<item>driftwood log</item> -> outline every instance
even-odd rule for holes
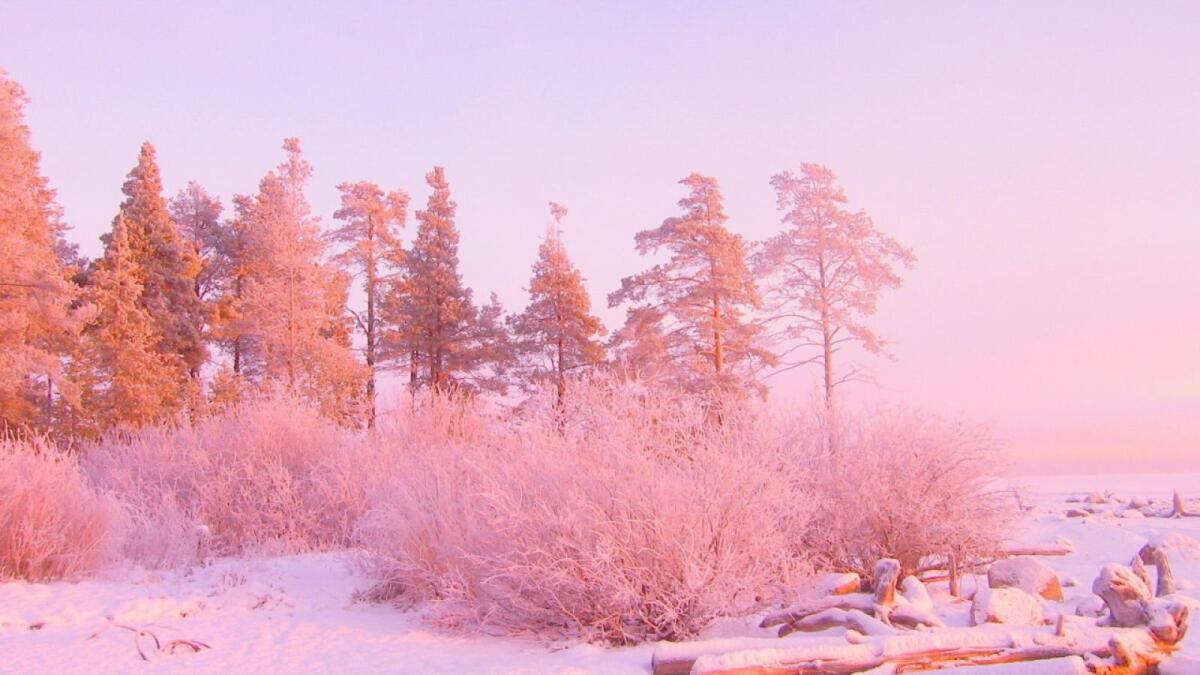
[[[782,637],[794,632],[813,632],[841,626],[869,635],[893,635],[899,632],[898,628],[912,629],[918,626],[939,627],[944,623],[933,613],[933,606],[924,584],[915,577],[906,577],[898,593],[897,587],[901,571],[900,562],[886,558],[877,562],[874,568],[871,593],[850,593],[827,597],[779,612],[768,615],[760,624],[763,629],[781,625],[778,634]]]
[[[1088,672],[1103,675],[1148,675],[1157,671],[1157,665],[1172,654],[1188,630],[1189,606],[1168,596],[1176,586],[1164,550],[1150,546],[1136,555],[1132,568],[1117,564],[1104,565],[1092,588],[1109,610],[1101,626],[1060,615],[1054,627],[981,626],[972,628],[946,628],[934,613],[926,588],[913,576],[896,585],[901,569],[896,560],[884,559],[876,563],[872,592],[829,597],[765,617],[762,627],[782,626],[779,635],[845,626],[844,642],[825,637],[802,640],[753,638],[661,646],[655,652],[651,666],[655,675],[796,675],[859,672],[881,667],[892,673],[938,670],[949,667],[1053,660],[1066,673]],[[1151,591],[1145,559],[1152,561],[1158,573],[1158,597]],[[916,627],[941,628],[937,630],[902,630]]]
[[[1146,675],[1175,650],[1175,643],[1158,639],[1148,629],[1061,625],[1056,627],[1018,628],[997,626],[952,629],[887,636],[868,636],[848,630],[843,642],[826,641],[806,644],[784,640],[778,649],[756,645],[741,649],[723,649],[715,642],[705,654],[706,643],[698,643],[690,649],[664,650],[656,653],[651,667],[655,675],[680,675],[687,673],[707,675],[809,675],[858,672],[887,666],[897,673],[938,670],[950,667],[1056,660],[1064,664],[1063,672],[1089,672],[1107,675]]]

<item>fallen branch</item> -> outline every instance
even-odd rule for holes
[[[173,640],[163,645],[156,634],[147,628],[112,623],[91,634],[87,639],[91,640],[99,636],[110,628],[116,628],[132,632],[134,637],[134,646],[140,658],[144,661],[149,661],[146,650],[143,649],[142,638],[147,637],[153,641],[154,650],[151,654],[160,653],[174,654],[176,649],[180,647],[190,648],[194,652],[198,652],[204,649],[211,649],[210,645],[196,640],[182,639]]]

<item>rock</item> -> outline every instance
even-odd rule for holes
[[[1071,508],[1066,511],[1067,518],[1083,518],[1088,516],[1091,514],[1089,512],[1084,510],[1075,508]]]
[[[1108,496],[1099,492],[1093,492],[1086,497],[1083,501],[1088,504],[1105,504],[1109,502]]]
[[[971,625],[982,625],[986,623],[994,623],[1016,625],[1041,625],[1044,621],[1041,603],[1036,597],[1016,587],[1004,587],[1000,588],[982,588],[975,594],[971,609]]]
[[[1050,600],[1061,601],[1063,597],[1061,583],[1054,570],[1037,558],[1024,556],[1000,560],[992,564],[988,570],[988,584],[992,589],[1014,587]]]
[[[1063,587],[1079,587],[1080,583],[1077,577],[1068,577],[1061,580]]]
[[[1157,548],[1162,548],[1166,550],[1174,557],[1192,560],[1200,560],[1200,541],[1183,533],[1173,532],[1163,534],[1157,534],[1151,538],[1148,544],[1142,548],[1139,553],[1147,564],[1152,564],[1152,549]]]
[[[1075,611],[1076,616],[1098,617],[1102,616],[1106,611],[1106,607],[1103,599],[1096,595],[1090,595],[1078,601]]]
[[[818,582],[818,586],[824,595],[843,595],[851,593],[856,593],[861,591],[861,580],[858,574],[852,573],[831,573],[823,576]]]
[[[1136,509],[1141,509],[1146,507],[1150,505],[1150,501],[1147,499],[1138,497],[1134,497],[1129,500],[1128,504],[1129,508]]]

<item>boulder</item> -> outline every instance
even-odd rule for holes
[[[1084,510],[1075,508],[1071,508],[1066,511],[1066,516],[1069,518],[1083,518],[1088,516],[1091,514],[1089,512]]]
[[[1060,581],[1054,570],[1037,558],[1025,556],[1000,560],[992,564],[988,571],[988,585],[992,588],[1019,588],[1030,594],[1039,595],[1047,600],[1063,601],[1063,593]]]
[[[1041,625],[1044,621],[1042,607],[1038,598],[1016,587],[1004,587],[1000,588],[982,588],[975,594],[971,609],[971,625],[982,625],[986,623],[994,623],[1016,625]]]

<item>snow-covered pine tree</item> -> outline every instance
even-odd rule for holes
[[[96,434],[118,426],[140,426],[168,418],[179,410],[181,390],[163,384],[172,382],[179,370],[179,360],[163,353],[159,347],[160,338],[153,317],[141,302],[144,292],[140,278],[141,268],[128,226],[122,214],[118,214],[112,231],[107,237],[105,252],[91,273],[84,297],[96,312],[83,337],[77,358],[71,367],[82,390],[82,413],[76,431],[86,434]]]
[[[377,184],[364,181],[355,183],[343,183],[338,186],[341,196],[341,207],[335,214],[336,219],[343,221],[342,225],[328,234],[328,239],[346,247],[333,259],[362,278],[362,290],[367,298],[365,314],[354,314],[357,323],[365,338],[364,355],[368,372],[365,389],[367,426],[372,429],[375,425],[376,369],[381,356],[379,347],[381,332],[379,317],[380,303],[387,280],[397,274],[404,261],[405,256],[397,230],[406,225],[409,196],[402,189],[385,194]]]
[[[258,194],[252,199],[235,199],[238,217],[235,233],[237,239],[236,294],[230,299],[228,313],[232,318],[226,336],[238,341],[238,370],[249,382],[262,386],[277,383],[318,403],[326,414],[345,423],[357,418],[366,370],[354,358],[350,348],[350,327],[345,305],[350,277],[322,259],[327,247],[303,192],[313,171],[302,155],[298,139],[288,138],[283,145],[288,158],[261,180]]]
[[[28,100],[21,86],[0,69],[0,428],[29,428],[41,431],[49,427],[52,410],[63,393],[69,402],[75,401],[75,388],[64,376],[62,356],[71,350],[83,322],[71,308],[80,291],[68,278],[71,271],[59,252],[67,250],[61,237],[65,229],[53,191],[39,169],[40,156],[31,146],[29,127],[25,124],[23,109]]]
[[[389,288],[384,304],[387,323],[395,328],[388,337],[394,349],[408,357],[410,369],[410,386],[414,389],[425,387],[444,392],[453,387],[504,389],[503,370],[509,356],[508,338],[502,319],[503,311],[495,297],[481,312],[472,304],[472,291],[464,286],[458,268],[459,235],[455,222],[456,203],[452,200],[444,169],[440,166],[427,173],[426,180],[432,190],[425,209],[416,211],[418,228],[415,240],[406,257],[403,276]]]
[[[584,368],[601,364],[605,357],[603,345],[597,340],[606,332],[601,321],[593,315],[582,275],[570,259],[561,235],[561,223],[567,212],[565,207],[551,201],[550,210],[554,221],[538,249],[538,257],[532,268],[532,276],[528,289],[530,302],[523,312],[509,320],[520,362],[520,372],[527,384],[549,381],[554,384],[556,405],[562,406],[565,397],[568,376]]]
[[[165,198],[154,146],[147,142],[142,144],[136,166],[130,171],[122,189],[125,199],[120,206],[119,218],[123,219],[128,238],[133,272],[142,288],[139,304],[150,314],[157,337],[153,346],[172,366],[161,385],[178,389],[181,403],[186,402],[198,379],[200,368],[208,357],[202,333],[205,307],[196,293],[196,280],[202,269],[201,261],[194,248],[171,218]]]
[[[727,230],[722,194],[716,179],[693,173],[679,182],[690,191],[679,203],[684,214],[665,219],[659,227],[639,232],[635,238],[638,253],[645,255],[666,249],[671,258],[646,271],[623,279],[621,288],[608,296],[611,308],[628,302],[636,307],[627,318],[636,323],[617,333],[617,348],[627,351],[624,341],[642,336],[659,340],[678,383],[696,391],[713,392],[757,386],[760,366],[774,362],[774,357],[760,342],[761,327],[749,315],[761,305],[758,290],[747,263],[747,252],[742,237]],[[631,351],[654,352],[634,346]]]

